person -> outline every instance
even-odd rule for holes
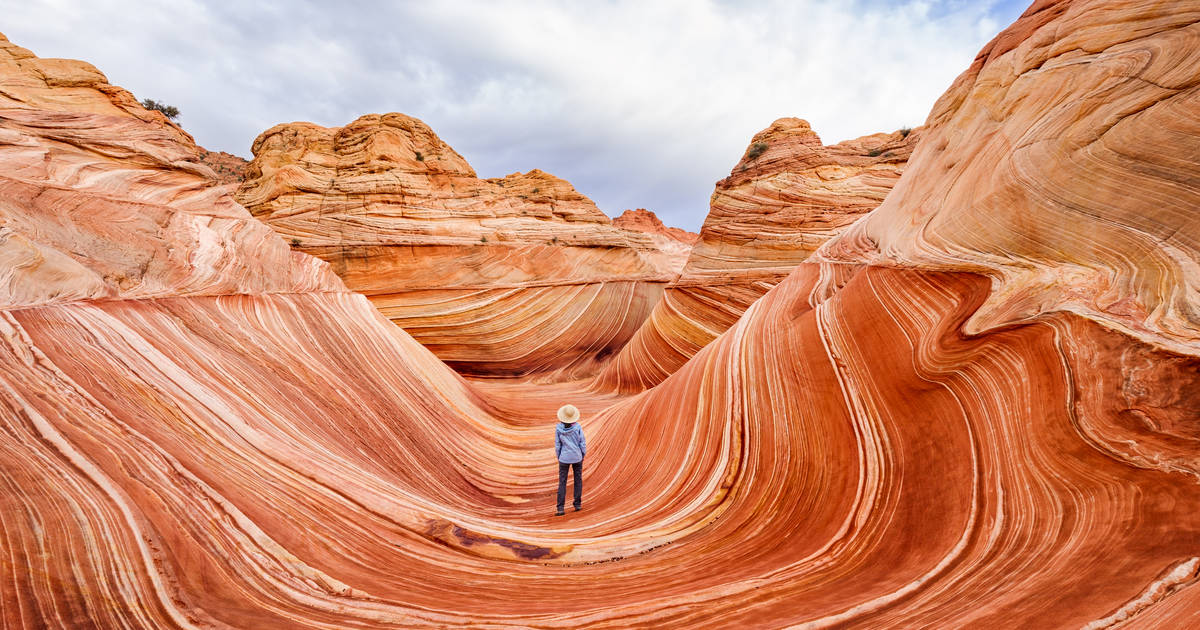
[[[564,512],[568,469],[572,469],[574,478],[574,509],[579,512],[582,508],[582,462],[587,451],[586,440],[579,424],[580,414],[575,406],[568,404],[558,409],[557,416],[560,423],[556,425],[555,438],[555,451],[559,466],[559,482],[558,486],[556,516],[562,516]]]

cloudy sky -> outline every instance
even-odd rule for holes
[[[1025,10],[1027,0],[702,0],[551,2],[547,1],[277,2],[86,0],[0,0],[0,32],[42,57],[79,58],[95,64],[117,86],[180,107],[182,124],[203,146],[248,157],[256,134],[278,123],[301,120],[338,127],[365,113],[397,111],[422,118],[486,178],[539,168],[567,179],[612,217],[627,208],[647,207],[671,224],[695,230],[703,221],[714,182],[727,175],[754,134],[784,115],[806,118],[826,143],[922,123],[934,101],[992,37]]]

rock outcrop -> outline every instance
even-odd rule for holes
[[[1200,76],[1194,71],[1200,54],[1196,8],[1193,2],[1038,3],[1016,25],[986,48],[934,107],[928,120],[934,126],[913,157],[910,167],[927,176],[906,178],[877,212],[822,249],[820,259],[976,272],[994,278],[995,290],[966,326],[969,333],[1007,326],[1053,311],[1073,311],[1154,344],[1186,352],[1200,350],[1200,269],[1196,265],[1200,246],[1199,195],[1194,167],[1200,138]],[[1043,23],[1053,23],[1060,33],[1051,38]]]
[[[680,277],[670,285],[644,325],[595,381],[598,388],[634,392],[656,385],[733,324],[747,308],[826,241],[880,204],[900,177],[923,129],[874,134],[826,147],[805,120],[784,117],[756,135],[729,177],[717,183],[706,220]]]
[[[221,184],[235,184],[239,185],[243,182],[249,162],[243,158],[229,153],[217,151],[209,151],[202,148],[199,158],[201,162],[213,170]]]
[[[197,161],[200,153],[190,136],[157,112],[144,109],[129,92],[108,84],[103,74],[83,61],[35,58],[32,53],[0,37],[0,262],[0,305],[9,308],[88,300],[274,293],[346,289],[326,267],[307,256],[291,252],[285,243],[219,189],[212,171]]]
[[[1200,612],[1200,352],[1189,341],[1199,304],[1188,290],[1200,257],[1188,240],[1198,205],[1176,206],[1200,189],[1200,134],[1145,130],[1186,128],[1194,108],[1200,74],[1200,2],[1040,1],[993,41],[933,111],[925,137],[884,206],[823,246],[661,384],[635,396],[580,392],[578,384],[464,380],[328,270],[253,221],[192,157],[190,138],[162,120],[113,104],[122,93],[88,71],[89,85],[46,78],[43,64],[0,39],[0,175],[5,232],[0,320],[0,621],[4,627],[239,628],[455,627],[1188,628]],[[552,410],[568,398],[581,408],[587,440],[585,511],[553,517]],[[1085,154],[1099,161],[1086,178],[1071,168],[1073,134],[1035,136],[1069,110],[1085,116],[1118,100],[1133,108],[1145,93],[1161,98],[1118,117]],[[1077,298],[1069,274],[1052,296],[1014,269],[1109,268],[1115,301]],[[997,205],[987,244],[949,229],[951,214],[977,219],[959,185],[1035,205]],[[903,225],[932,216],[912,247],[874,238],[886,211]],[[1039,309],[988,320],[1015,287],[1038,298]],[[1007,163],[1054,190],[1048,198],[1010,192]],[[1082,217],[1051,251],[1040,228],[1068,208]],[[985,131],[1011,118],[1039,141],[1003,143]],[[1145,278],[1176,279],[1174,299],[1144,318],[1138,310],[1170,284],[1146,285]],[[969,165],[981,151],[1001,169],[986,175]],[[982,256],[979,270],[955,267],[970,246]],[[1117,248],[1128,246],[1126,265],[1153,265],[1126,279]],[[1121,199],[1092,195],[1132,181]],[[994,262],[988,253],[1005,247],[1012,260]],[[1094,248],[1076,248],[1078,235],[1091,233]]]
[[[384,314],[461,372],[481,376],[510,376],[554,371],[585,374],[622,347],[648,315],[666,283],[675,278],[687,251],[663,251],[650,235],[615,228],[594,203],[563,180],[540,170],[481,180],[465,160],[420,120],[400,114],[365,115],[343,128],[326,128],[304,122],[279,125],[261,134],[253,146],[254,158],[236,198],[301,251],[328,261],[350,288],[368,296]]]
[[[666,226],[653,212],[642,208],[625,210],[622,214],[612,220],[612,224],[623,229],[637,231],[655,235],[660,235],[690,246],[697,241],[699,235],[679,228]]]

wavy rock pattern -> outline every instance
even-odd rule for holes
[[[580,383],[467,382],[312,258],[289,250],[267,228],[253,223],[186,161],[151,160],[155,147],[186,147],[173,128],[80,99],[94,90],[67,93],[49,110],[21,98],[1,111],[0,173],[12,183],[61,192],[52,212],[40,199],[2,196],[7,220],[34,226],[20,237],[43,258],[3,258],[5,278],[37,274],[51,289],[7,292],[0,313],[0,622],[4,627],[263,628],[432,627],[1187,628],[1200,610],[1200,352],[1181,352],[1172,328],[1137,337],[1113,324],[1112,316],[1058,308],[969,334],[970,323],[999,294],[996,276],[878,262],[803,262],[661,385],[634,396],[579,392]],[[1009,63],[1029,41],[1045,46],[1080,33],[1136,33],[1150,53],[1177,56],[1176,13],[1200,12],[1200,2],[1113,2],[1040,2],[994,42],[967,76]],[[553,409],[565,399],[582,408],[589,444],[586,511],[551,517]],[[102,202],[126,209],[130,237],[74,209]],[[1178,215],[1159,198],[1141,201],[1140,225],[1155,234]],[[104,271],[122,261],[159,257],[176,256],[119,282]],[[5,65],[1,92],[14,95],[39,65]],[[849,256],[873,214],[827,246],[827,255]],[[1045,79],[1072,105],[1074,73],[1054,72]],[[1030,108],[1057,108],[1063,104],[1027,97],[1009,115],[1031,120]],[[895,191],[942,173],[917,168],[916,158]],[[97,150],[104,128],[134,148]],[[1188,162],[1176,178],[1194,188],[1200,168]],[[1177,72],[1200,76],[1200,63],[1178,56]],[[174,226],[200,224],[214,232],[162,232]],[[53,230],[45,214],[74,219]],[[1075,64],[1086,77],[1099,57]],[[1136,178],[1138,162],[1114,178]],[[239,246],[258,241],[260,259]],[[1038,70],[1011,85],[1043,78]]]
[[[90,299],[268,293],[329,290],[344,291],[342,284],[325,266],[307,256],[292,253],[279,238],[228,197],[228,188],[215,187],[216,174],[198,161],[200,153],[190,136],[156,112],[143,109],[128,91],[109,85],[101,73],[85,62],[38,58],[0,36],[0,307],[14,307]]]
[[[395,322],[462,372],[480,376],[509,376],[551,371],[588,373],[627,342],[686,260],[688,248],[668,239],[613,227],[608,217],[567,182],[538,170],[495,179],[479,179],[467,162],[420,120],[396,113],[364,116],[344,127],[330,129],[307,123],[281,124],[263,133],[254,143],[254,158],[236,198],[299,249],[329,262],[350,288],[368,296]]]
[[[997,287],[966,329],[976,333],[1060,310],[1076,312],[1154,343],[1191,353],[1200,348],[1200,290],[1197,164],[1200,160],[1200,15],[1195,2],[1040,2],[1005,34],[992,42],[935,106],[929,117],[930,130],[908,166],[923,175],[904,179],[876,212],[821,250],[821,258],[977,272],[993,277]]]
[[[658,384],[734,323],[751,304],[779,282],[821,244],[879,205],[900,177],[910,154],[922,134],[922,129],[876,134],[825,147],[806,121],[784,117],[755,136],[729,177],[717,183],[706,222],[679,279],[670,285],[644,325],[615,360],[607,365],[596,381],[597,388],[636,392]]]

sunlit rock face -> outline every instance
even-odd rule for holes
[[[625,210],[622,214],[612,220],[613,225],[624,229],[637,231],[665,236],[684,244],[691,245],[695,243],[699,235],[682,229],[664,225],[654,212],[642,208]]]
[[[652,235],[615,228],[594,203],[563,180],[540,170],[481,180],[465,160],[420,120],[395,113],[364,116],[339,129],[304,123],[281,124],[261,134],[252,147],[255,156],[236,198],[298,249],[327,261],[350,288],[366,295],[386,315],[462,373],[483,376],[508,376],[551,372],[587,374],[626,343],[648,315],[666,283],[675,278],[687,255],[687,247],[662,248]]]
[[[103,74],[87,63],[72,60],[40,59],[5,39],[0,40],[0,305],[8,308],[95,299],[271,293],[345,289],[328,268],[307,256],[290,252],[285,243],[228,197],[229,187],[218,187],[216,173],[198,161],[200,152],[189,136],[159,113],[143,109],[128,91],[108,84]]]
[[[31,68],[1,57],[0,182],[45,189],[41,196],[0,195],[7,232],[0,268],[7,283],[0,312],[0,620],[3,627],[258,628],[584,627],[763,628],[1190,628],[1200,613],[1200,356],[1166,325],[1153,334],[1121,330],[1110,315],[1051,305],[1036,315],[970,333],[972,322],[1004,289],[1004,276],[879,257],[852,230],[828,244],[827,260],[800,263],[728,329],[657,386],[634,396],[579,392],[580,383],[466,382],[312,257],[290,250],[188,161],[190,140],[160,120],[105,106],[101,87],[55,92]],[[1135,34],[1144,60],[1171,55],[1176,72],[1200,79],[1197,39],[1179,38],[1200,20],[1200,2],[1111,2],[1038,4],[991,45],[967,76],[986,76],[992,64],[1010,64],[1029,41],[1045,46],[1082,32]],[[553,517],[552,411],[565,400],[578,405],[589,440],[584,511]],[[1012,77],[1010,87],[1045,79],[1051,93],[1093,70],[1106,49],[1085,39],[1071,45],[1097,54],[1062,72]],[[1014,101],[1008,114],[1029,120],[1079,101],[1065,88],[1060,97]],[[1180,216],[1160,197],[1142,200],[1137,224],[1154,234]],[[1181,157],[1173,176],[1184,192],[1197,188],[1200,166]],[[944,173],[914,160],[895,191]],[[1147,170],[1139,159],[1094,175],[1129,181]],[[1102,81],[1103,91],[1159,88],[1132,75]],[[1173,154],[1197,160],[1196,135],[1176,136]],[[961,250],[926,243],[921,254],[941,260]],[[1125,154],[1141,156],[1152,138],[1130,140]],[[1049,153],[1031,165],[1048,174],[1060,159]],[[951,119],[931,119],[927,140]],[[965,94],[961,108],[995,93]],[[101,221],[82,211],[104,202]]]
[[[595,383],[598,388],[635,392],[656,385],[733,324],[747,308],[827,240],[879,205],[900,177],[923,129],[875,134],[825,147],[806,121],[784,117],[756,135],[729,177],[718,182],[704,226],[679,279],[670,285],[645,324],[613,362],[607,365]]]
[[[877,211],[822,249],[820,258],[982,273],[996,282],[988,300],[965,328],[972,333],[1028,320],[1057,310],[1076,312],[1154,344],[1192,353],[1200,347],[1200,272],[1197,266],[1200,228],[1196,165],[1200,157],[1199,28],[1195,2],[1038,2],[1035,11],[989,45],[933,108],[928,121],[931,127],[908,167],[920,175],[905,178]]]
[[[235,184],[240,185],[244,179],[249,162],[241,157],[220,151],[210,151],[200,148],[200,162],[212,169],[221,183],[226,184]]]

